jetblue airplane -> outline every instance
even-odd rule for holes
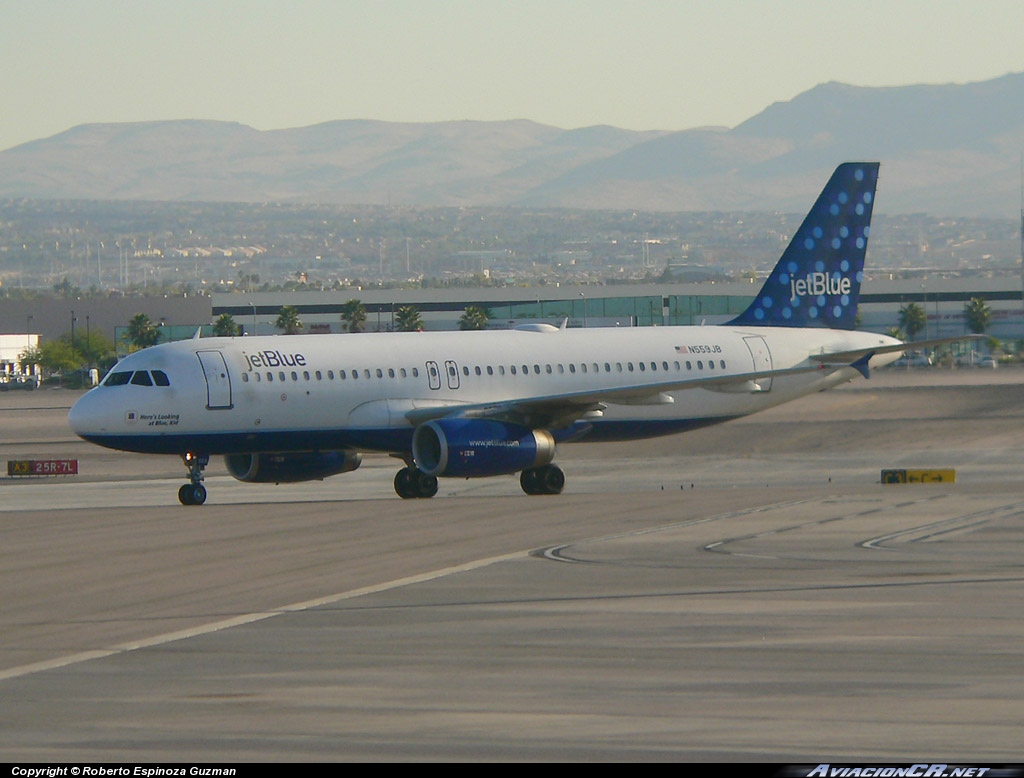
[[[200,505],[207,499],[202,475],[211,455],[223,455],[230,474],[246,482],[293,482],[319,479],[359,468],[362,451],[385,452],[404,461],[393,482],[401,498],[428,498],[437,494],[439,477],[485,477],[519,472],[522,489],[529,495],[561,493],[566,477],[554,461],[559,443],[628,440],[681,432],[734,419],[839,385],[896,359],[909,346],[893,338],[854,329],[879,163],[844,163],[837,168],[748,310],[724,325],[577,329],[535,323],[507,331],[305,335],[194,339],[155,346],[127,356],[72,407],[68,418],[73,431],[87,441],[122,451],[181,455],[190,480],[178,490],[181,504]]]

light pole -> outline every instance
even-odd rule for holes
[[[26,320],[26,353],[31,349],[31,322],[34,318],[32,314],[28,314]],[[23,358],[21,361],[20,369],[23,376],[28,374],[28,366]]]
[[[923,299],[923,303],[922,308],[924,312],[925,324],[925,339],[927,340],[929,336],[928,324],[927,317],[927,295],[926,288],[925,284],[921,284]]]

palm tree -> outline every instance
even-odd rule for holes
[[[219,316],[213,325],[213,329],[214,335],[222,337],[235,337],[241,335],[241,326],[235,322],[230,314],[224,313]]]
[[[913,340],[917,334],[923,331],[926,326],[926,314],[922,306],[914,301],[901,307],[899,317],[899,325],[902,331],[906,333],[908,340]]]
[[[459,324],[460,330],[482,330],[487,329],[489,321],[493,317],[493,313],[489,309],[479,306],[471,305],[466,307],[464,314],[460,317]]]
[[[975,297],[964,305],[964,312],[968,328],[972,333],[981,334],[986,330],[991,321],[992,312],[990,308],[986,303],[983,298]]]
[[[138,313],[129,321],[128,328],[128,337],[130,342],[135,349],[142,349],[156,345],[159,339],[159,331],[150,319],[146,313]]]
[[[357,333],[361,332],[365,329],[366,315],[366,310],[360,300],[356,299],[351,299],[344,304],[341,316],[341,320],[346,323],[347,330],[352,333]]]
[[[402,306],[397,311],[395,320],[397,330],[403,332],[411,332],[423,330],[423,320],[418,310],[413,306]]]
[[[299,317],[299,312],[297,308],[293,306],[283,306],[280,310],[279,314],[275,321],[275,328],[281,330],[287,335],[291,335],[298,334],[305,327]]]

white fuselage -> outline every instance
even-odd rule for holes
[[[696,327],[568,329],[564,330],[285,336],[195,339],[153,347],[127,356],[110,372],[132,374],[122,385],[106,384],[89,391],[73,408],[68,419],[76,434],[102,445],[125,450],[158,453],[278,452],[351,449],[408,452],[417,412],[462,406],[610,392],[562,437],[586,440],[641,438],[683,430],[746,415],[843,383],[858,375],[854,368],[811,371],[707,388],[658,387],[704,378],[784,370],[808,365],[812,355],[893,345],[899,341],[874,333],[807,328],[706,326]],[[896,360],[898,352],[872,357],[871,368]],[[614,396],[616,388],[640,388],[629,397]]]

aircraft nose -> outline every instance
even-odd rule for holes
[[[97,432],[100,426],[96,408],[94,392],[90,391],[74,403],[68,412],[68,422],[71,429],[77,436],[85,438],[90,433]]]

